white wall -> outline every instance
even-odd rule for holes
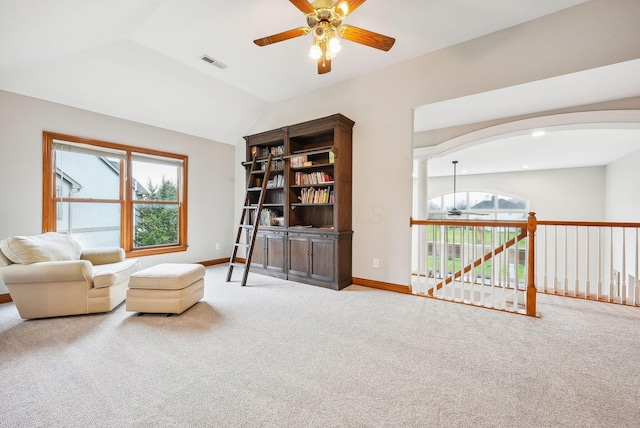
[[[627,156],[608,165],[606,169],[606,221],[617,222],[640,222],[640,151],[637,151]]]
[[[229,145],[158,128],[6,92],[0,91],[0,201],[0,239],[15,235],[39,234],[42,230],[42,131],[48,131],[188,155],[188,251],[166,255],[145,257],[141,259],[143,267],[166,261],[179,262],[196,262],[229,257],[233,240],[234,147]],[[0,294],[7,293],[3,283],[0,287]],[[216,242],[221,243],[221,250],[215,250]]]
[[[529,209],[536,213],[536,218],[542,220],[605,221],[605,166],[597,167],[562,169],[538,171],[529,171],[495,174],[457,175],[457,191],[477,190],[490,191],[499,191],[529,201]],[[453,177],[433,177],[428,180],[429,198],[436,195],[453,192]]]
[[[353,210],[354,247],[353,252],[353,276],[380,281],[406,285],[410,283],[411,235],[409,224],[412,201],[412,107],[417,106],[607,65],[640,57],[640,26],[636,24],[640,11],[640,3],[636,0],[594,0],[585,4],[527,23],[446,49],[301,97],[282,102],[272,107],[248,133],[253,133],[341,112],[354,121]],[[236,167],[236,206],[240,206],[243,194],[243,170]],[[380,269],[372,268],[373,257],[380,259]],[[238,148],[236,163],[244,159],[243,151]],[[334,62],[334,69],[340,67],[339,56]],[[299,78],[322,78],[314,75]]]

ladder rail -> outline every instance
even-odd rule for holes
[[[257,162],[255,155],[252,160],[250,171],[250,177],[248,181],[248,185],[242,209],[241,210],[241,215],[237,232],[235,240],[235,244],[239,244],[242,234],[243,227],[242,226],[245,222],[246,215],[247,209],[243,208],[249,204],[249,194],[248,189],[252,184],[254,179],[253,172],[255,170]],[[236,257],[237,257],[238,245],[233,245],[232,253],[230,259],[230,263],[235,263]],[[230,282],[233,269],[230,265],[227,275],[226,282]]]
[[[229,282],[232,276],[234,267],[240,265],[236,262],[237,252],[239,247],[244,247],[247,249],[245,259],[243,276],[240,284],[245,287],[250,267],[253,251],[258,232],[261,215],[267,190],[267,186],[271,170],[271,164],[273,155],[270,153],[267,159],[262,180],[257,206],[251,205],[250,194],[250,189],[254,187],[255,180],[258,162],[257,161],[257,155],[254,155],[251,166],[250,173],[245,198],[241,212],[241,216],[232,253],[230,260],[226,281]],[[246,215],[250,210],[255,212],[253,225],[249,238],[249,242],[246,244],[240,242],[242,235],[242,230],[248,226],[245,223]]]

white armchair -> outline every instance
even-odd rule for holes
[[[140,269],[139,259],[126,259],[122,248],[82,249],[79,244],[68,235],[55,233],[47,233],[33,236],[14,236],[0,242],[0,276],[8,289],[21,317],[27,319],[102,312],[109,312],[125,300],[129,276]]]

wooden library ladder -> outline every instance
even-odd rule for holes
[[[257,155],[253,155],[244,203],[243,203],[241,216],[229,265],[226,282],[230,281],[232,276],[234,267],[244,267],[241,285],[245,287],[251,262],[254,246],[256,239],[265,197],[267,185],[269,179],[271,168],[272,154],[269,154],[264,170],[264,174],[257,173],[261,171],[257,166],[263,162],[256,162]],[[256,184],[256,179],[261,178],[262,179],[258,201],[257,205],[251,202],[251,192],[255,192]],[[240,263],[236,262],[237,252],[240,247],[246,248],[245,263]],[[250,235],[248,244],[240,242],[243,230],[247,230]],[[253,224],[246,223],[247,213],[255,212],[253,219]]]

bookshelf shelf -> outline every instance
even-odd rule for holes
[[[272,169],[267,177],[263,170],[254,173],[263,180],[273,181],[276,185],[267,185],[262,217],[254,250],[251,269],[263,274],[271,275],[334,289],[341,289],[351,284],[352,246],[351,214],[352,128],[355,123],[341,114],[330,116],[244,137],[246,142],[246,161],[242,163],[247,169],[247,179],[253,155],[258,155],[257,162],[266,163],[268,154],[272,153]],[[260,188],[255,187],[248,189],[257,202]],[[250,218],[252,225],[256,219]]]

